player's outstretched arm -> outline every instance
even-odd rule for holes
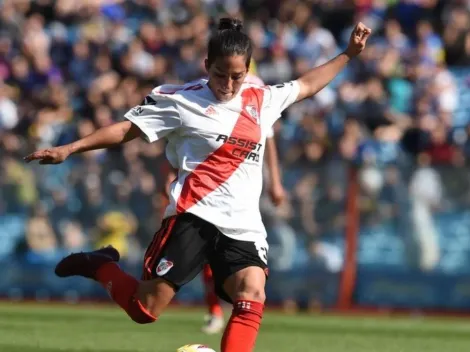
[[[141,130],[130,121],[123,121],[100,129],[85,137],[72,143],[62,146],[37,151],[23,158],[26,162],[30,162],[38,159],[40,164],[61,164],[69,155],[99,149],[112,147],[133,140],[141,135]]]
[[[367,40],[371,33],[371,29],[367,27],[362,23],[358,23],[352,32],[348,46],[344,52],[328,62],[318,67],[314,68],[298,79],[300,91],[296,102],[312,96],[321,90],[333,80],[343,69],[349,61],[352,58],[358,55],[362,52],[366,45]]]

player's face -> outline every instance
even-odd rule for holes
[[[241,55],[222,57],[218,58],[209,66],[206,59],[206,66],[209,76],[209,86],[216,98],[220,101],[228,101],[235,97],[240,89],[243,82],[244,82],[248,69],[246,66],[246,56]]]

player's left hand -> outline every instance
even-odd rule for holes
[[[273,185],[269,187],[269,193],[271,200],[275,206],[278,206],[283,203],[286,197],[286,193],[282,185]]]
[[[70,154],[70,149],[66,146],[59,146],[61,147],[56,147],[43,150],[37,151],[25,157],[24,160],[29,163],[34,160],[39,160],[39,164],[59,164],[63,162]]]
[[[348,46],[345,52],[349,57],[354,57],[360,54],[364,49],[366,45],[367,40],[372,33],[371,29],[367,27],[361,22],[359,22],[352,31]]]

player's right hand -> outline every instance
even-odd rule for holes
[[[352,31],[347,49],[346,50],[346,54],[350,57],[354,57],[358,55],[362,52],[366,45],[367,39],[371,36],[372,30],[364,25],[362,22],[359,22]]]
[[[37,151],[23,158],[28,163],[34,160],[39,160],[39,164],[59,164],[63,162],[70,154],[68,146],[61,146],[57,147],[50,148],[43,150]]]

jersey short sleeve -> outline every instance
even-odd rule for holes
[[[271,127],[274,123],[280,116],[282,112],[294,103],[297,99],[300,92],[300,87],[298,81],[291,81],[286,83],[275,85],[267,86],[264,88],[266,91],[265,96],[265,100],[264,109],[266,110],[264,114],[269,120],[269,126]]]
[[[129,111],[123,116],[137,126],[142,132],[146,140],[150,143],[159,140],[163,138],[173,131],[177,129],[181,126],[181,120],[179,112],[175,102],[167,97],[153,94],[149,94],[140,105],[136,106]]]

